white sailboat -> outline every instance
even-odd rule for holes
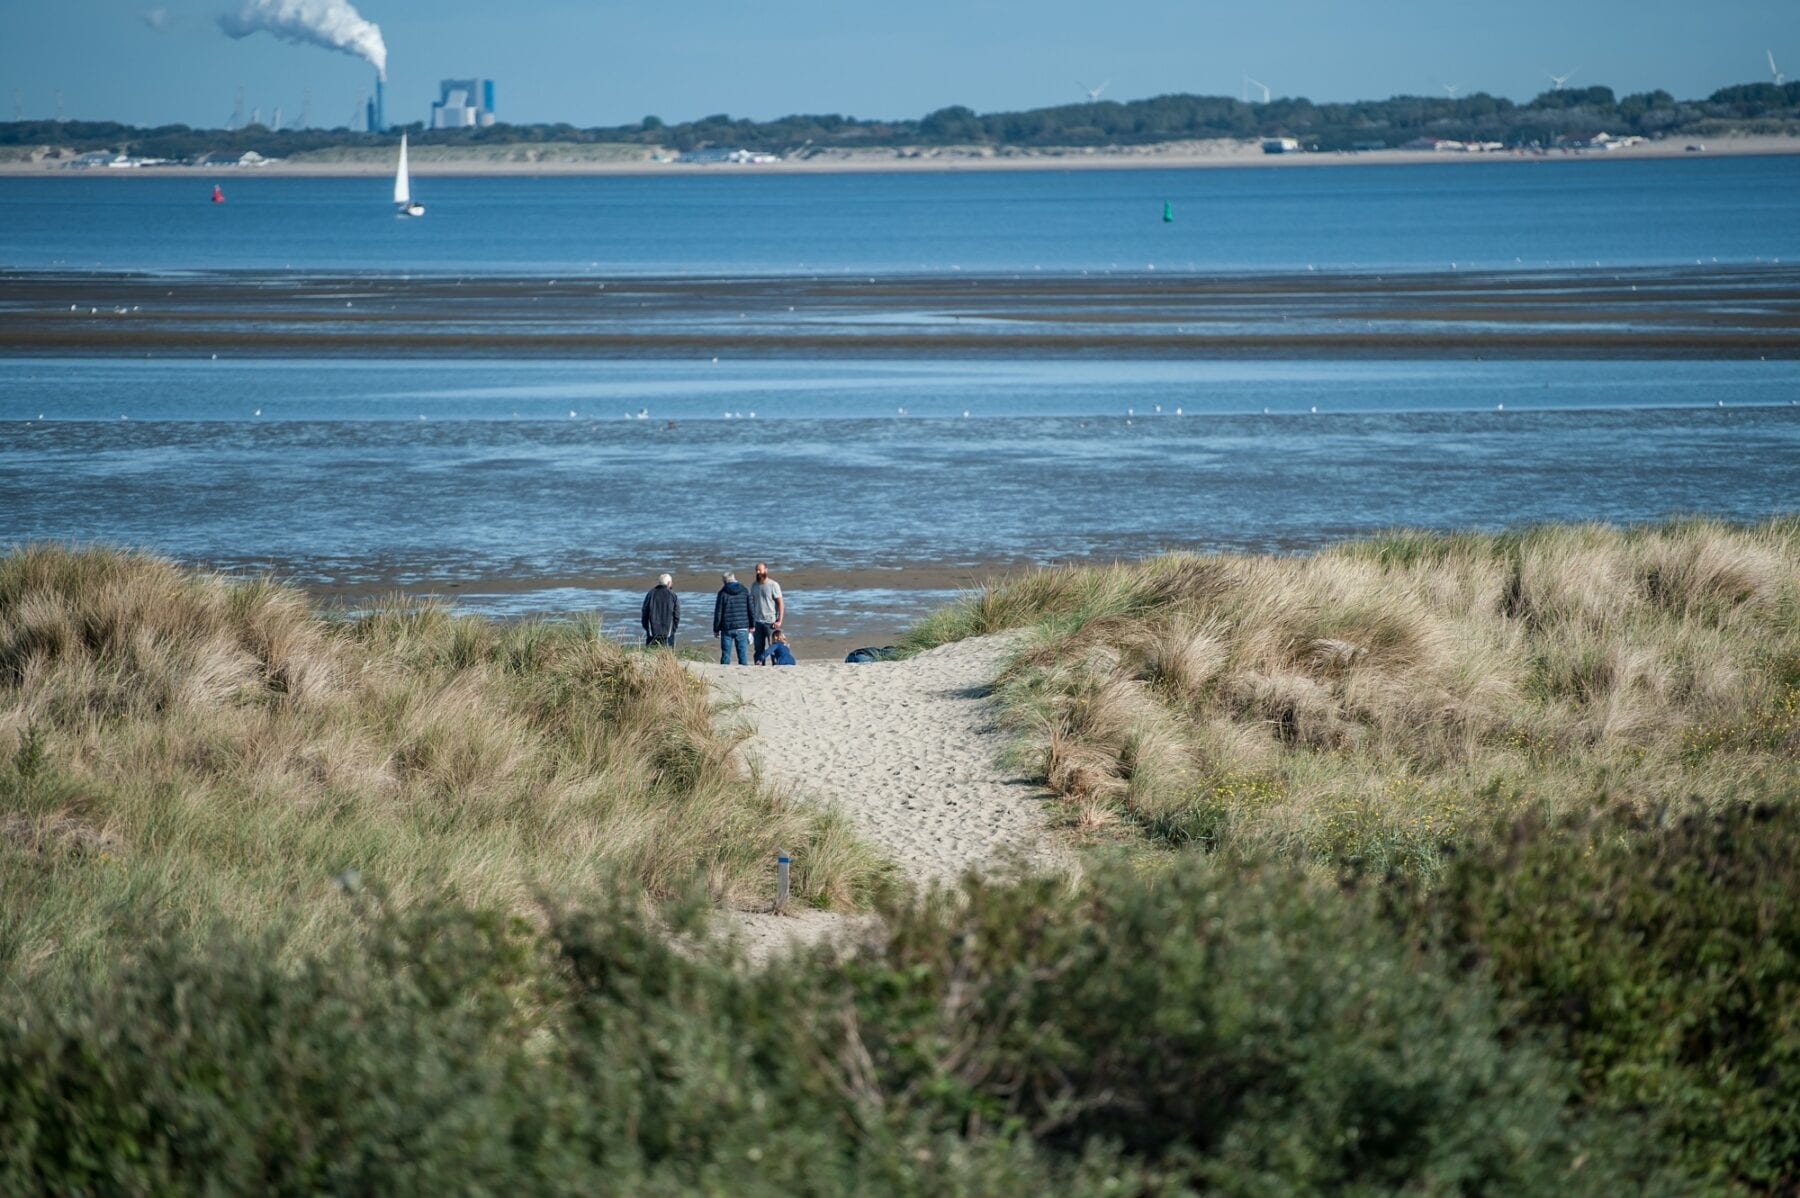
[[[408,156],[407,135],[403,132],[394,187],[394,201],[397,207],[397,215],[409,217],[423,216],[425,207],[413,200],[411,194]]]

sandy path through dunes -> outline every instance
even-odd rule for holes
[[[1013,858],[1049,864],[1059,857],[1048,831],[1045,790],[998,764],[1006,743],[985,690],[998,671],[1007,640],[991,637],[950,644],[902,662],[860,664],[809,662],[785,669],[689,664],[727,696],[745,700],[744,716],[757,730],[747,749],[768,780],[813,801],[841,806],[860,834],[891,857],[908,879],[921,884],[956,881],[967,869],[996,865]]]

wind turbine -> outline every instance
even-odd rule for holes
[[[1449,99],[1454,100],[1458,98],[1458,94],[1461,88],[1460,84],[1442,84],[1441,86],[1446,92]]]
[[[1090,103],[1096,103],[1100,96],[1110,84],[1110,78],[1096,87],[1090,88],[1079,80],[1075,81],[1087,96]]]
[[[1785,76],[1780,72],[1772,55],[1772,49],[1766,52],[1771,73],[1773,77],[1774,86],[1781,87],[1785,81]]]
[[[1553,91],[1561,91],[1568,80],[1574,76],[1577,72],[1572,70],[1560,76],[1550,72],[1548,76],[1553,83]]]
[[[1242,98],[1244,103],[1249,103],[1249,88],[1253,86],[1260,89],[1262,93],[1262,103],[1266,105],[1270,102],[1270,90],[1268,86],[1245,74],[1243,78],[1243,87]]]

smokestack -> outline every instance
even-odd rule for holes
[[[386,131],[384,104],[384,77],[378,74],[374,91],[366,106],[366,129],[372,133],[381,133]]]

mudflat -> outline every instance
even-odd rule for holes
[[[18,355],[117,354],[220,354],[614,358],[902,358],[913,357],[1432,358],[1488,355],[1545,358],[1800,356],[1800,266],[1781,263],[1615,269],[1358,273],[1303,272],[1253,275],[1162,273],[621,278],[227,272],[180,277],[155,274],[0,271],[0,352]]]

